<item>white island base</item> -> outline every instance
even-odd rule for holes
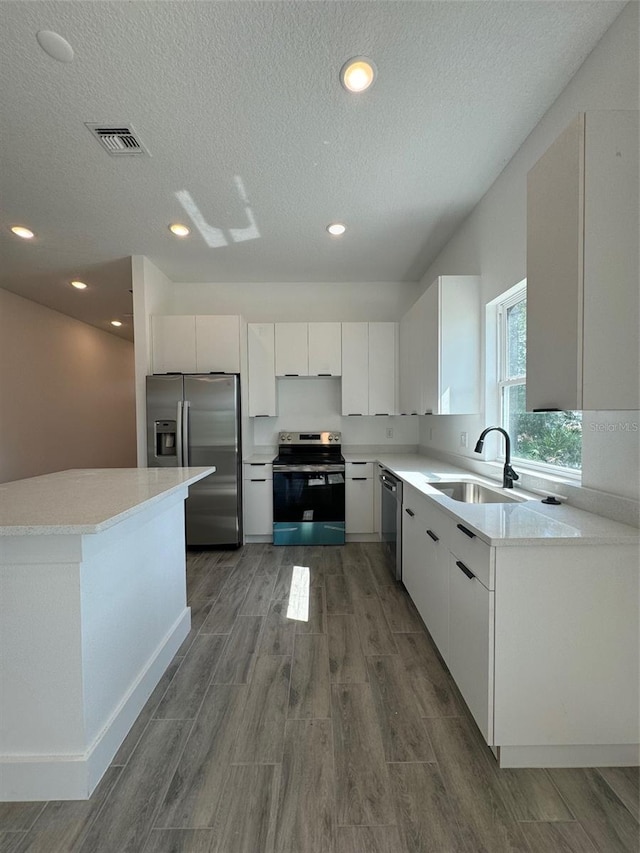
[[[115,517],[93,525],[97,532],[45,533],[46,525],[31,525],[32,534],[12,535],[13,526],[7,524],[0,539],[0,801],[87,799],[91,795],[145,703],[190,629],[190,610],[186,605],[184,506],[189,484],[213,469],[182,469],[157,475],[151,499],[139,485],[146,472],[140,470],[133,493],[144,498]],[[2,502],[10,498],[10,483],[0,491]],[[34,484],[47,478],[35,478],[20,484]],[[89,482],[90,487],[98,488],[96,480]]]

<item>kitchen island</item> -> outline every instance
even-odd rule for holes
[[[91,795],[114,755],[189,630],[190,610],[186,605],[184,507],[189,485],[216,471],[212,467],[163,469],[82,469],[56,473],[0,485],[0,801],[86,799]]]

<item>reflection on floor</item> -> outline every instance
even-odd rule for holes
[[[499,770],[480,736],[405,591],[391,579],[377,544],[350,544],[343,547],[305,548],[250,545],[237,552],[198,552],[188,557],[188,591],[193,628],[89,802],[0,804],[0,853],[353,853],[499,853],[503,851],[530,853],[638,852],[638,769],[562,770]]]

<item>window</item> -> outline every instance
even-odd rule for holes
[[[508,432],[512,441],[512,458],[536,467],[575,472],[581,469],[582,433],[582,423],[581,412],[530,413],[526,410],[526,281],[512,290],[504,300],[498,303],[498,380],[501,415],[501,424]]]

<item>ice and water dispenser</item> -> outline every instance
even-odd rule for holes
[[[155,453],[156,457],[175,457],[177,453],[176,439],[177,435],[176,420],[156,420],[154,423],[155,445]]]

